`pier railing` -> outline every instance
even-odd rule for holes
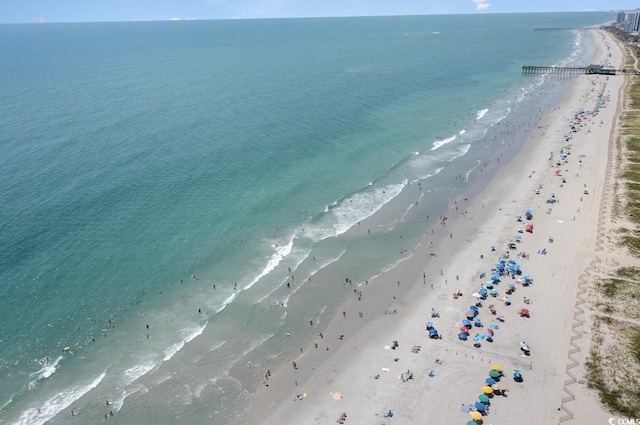
[[[625,75],[627,74],[640,75],[637,71],[630,69],[597,68],[592,66],[584,67],[568,67],[546,66],[523,66],[522,69],[523,74],[528,75],[536,75],[541,74],[545,75],[549,74],[553,75],[570,76],[581,74],[617,75]]]

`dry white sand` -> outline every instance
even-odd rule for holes
[[[255,424],[332,424],[345,412],[345,424],[466,424],[471,415],[460,411],[459,405],[475,403],[493,363],[501,365],[506,373],[499,384],[509,389],[505,396],[494,396],[484,424],[556,424],[568,411],[562,410],[570,339],[578,278],[593,257],[608,150],[623,76],[576,76],[561,103],[548,112],[516,158],[506,166],[477,198],[463,208],[468,212],[441,229],[441,235],[454,234],[432,249],[424,243],[409,262],[361,287],[364,300],[349,299],[334,320],[319,339],[297,361],[297,369],[288,366],[274,372],[267,387],[262,388],[247,415],[238,423]],[[471,340],[464,342],[457,339],[462,320],[475,300],[471,295],[486,279],[479,279],[478,271],[489,273],[515,234],[523,238],[511,255],[535,281],[530,287],[517,286],[510,306],[490,297],[479,311],[484,327],[471,329],[471,336],[485,332],[491,323],[499,325],[493,343],[482,341],[481,348],[475,348]],[[581,423],[602,424],[612,415],[602,409],[593,394],[583,388],[576,400],[565,405]],[[623,56],[619,46],[604,32],[592,31],[598,49],[593,64],[607,61],[618,68]],[[597,115],[583,120],[569,142],[563,140],[579,110],[594,111],[599,93],[608,100]],[[516,217],[531,208],[535,232],[518,234]],[[554,171],[561,147],[572,144],[567,163],[561,164],[561,177]],[[425,330],[426,321],[433,321],[443,339],[429,339]],[[498,322],[486,307],[493,302],[505,323]],[[522,356],[519,341],[526,341],[531,348],[531,356]],[[512,379],[512,369],[521,369],[525,381],[518,383]],[[396,280],[419,282],[410,289],[395,286]],[[517,312],[524,307],[531,309],[530,319],[521,318]],[[399,376],[410,369],[414,378],[403,383]],[[503,297],[508,278],[496,286]],[[529,260],[514,257],[520,250],[530,254]],[[451,294],[459,287],[464,295],[454,301]],[[432,320],[429,313],[434,306],[441,316]],[[559,203],[546,203],[553,192]],[[420,353],[411,353],[413,345],[421,345]],[[395,413],[391,419],[383,416],[390,408]],[[400,344],[396,350],[389,349],[395,339]],[[531,304],[524,304],[524,297],[531,298]],[[546,248],[546,256],[536,253]],[[438,257],[428,257],[436,249]],[[540,195],[533,191],[541,185]],[[424,284],[422,270],[428,277]],[[397,314],[380,313],[396,310]]]

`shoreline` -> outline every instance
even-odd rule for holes
[[[410,258],[367,284],[359,283],[345,288],[345,301],[325,329],[323,338],[314,338],[319,348],[305,347],[296,362],[297,369],[283,364],[268,378],[269,387],[261,386],[248,413],[234,423],[321,423],[338,418],[343,411],[348,413],[345,423],[361,423],[381,417],[389,408],[395,412],[394,423],[413,423],[416,417],[428,416],[441,423],[462,423],[470,418],[462,413],[456,414],[458,405],[475,399],[492,361],[507,366],[505,382],[513,388],[508,399],[496,401],[489,418],[498,422],[517,414],[528,416],[533,424],[558,420],[571,316],[577,286],[549,287],[549,281],[572,282],[586,265],[584,255],[572,239],[582,228],[585,245],[594,243],[600,180],[607,154],[600,145],[578,146],[577,140],[598,138],[611,123],[577,133],[567,169],[578,167],[578,156],[584,149],[584,163],[595,172],[572,180],[574,169],[567,173],[567,187],[556,188],[557,178],[549,169],[548,152],[560,150],[562,133],[568,129],[570,118],[582,108],[591,109],[595,103],[592,81],[603,84],[604,77],[585,76],[574,78],[559,105],[545,111],[540,124],[514,158],[500,170],[485,189],[463,207],[468,213],[459,215],[435,232],[433,242],[439,253],[432,258],[428,234]],[[523,213],[525,209],[534,209],[534,224],[550,235],[524,234],[522,246],[531,255],[529,260],[516,259],[526,273],[531,273],[536,283],[532,287],[515,290],[513,306],[502,308],[508,320],[497,330],[496,341],[477,349],[456,339],[457,329],[467,305],[474,300],[469,295],[481,284],[476,272],[489,269],[496,261],[488,246],[506,243],[513,235],[516,225],[514,216]],[[432,319],[445,339],[431,341],[425,336],[424,323],[432,306],[440,312],[440,318]],[[519,323],[515,314],[521,307],[523,295],[532,298],[532,319]],[[554,212],[546,216],[543,197],[554,191],[563,202],[553,206]],[[527,358],[520,358],[516,343],[524,338],[530,343],[534,354]],[[615,112],[619,90],[607,94],[612,98],[597,118]],[[525,376],[524,385],[514,384],[509,375],[509,367],[523,369]],[[585,202],[576,200],[581,190],[576,180],[584,181],[593,190]],[[599,31],[592,31],[599,62],[605,58]],[[406,383],[394,378],[406,369],[414,372],[417,378]],[[546,409],[533,409],[524,402],[536,399]],[[450,295],[459,287],[464,295],[455,301]],[[548,256],[535,256],[542,245],[548,249]],[[385,350],[395,339],[400,343],[397,350]],[[533,195],[533,188],[543,184],[542,195]],[[413,344],[423,346],[419,353],[410,353]],[[486,309],[487,301],[480,315],[489,322]],[[333,400],[331,393],[341,392],[343,398]],[[295,403],[296,394],[306,394],[305,398]],[[421,402],[426,397],[433,401],[428,406]],[[436,371],[434,378],[426,375],[432,368]],[[553,245],[546,240],[552,233],[554,237]],[[575,199],[566,200],[569,189]],[[362,291],[363,302],[358,300],[358,291]],[[444,360],[443,364],[435,364],[436,359]]]

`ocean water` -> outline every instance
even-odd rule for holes
[[[0,25],[0,398],[0,424],[67,424],[71,409],[79,410],[78,423],[94,423],[112,408],[116,423],[226,423],[245,410],[262,371],[288,360],[310,335],[309,317],[321,325],[334,313],[340,294],[332,290],[347,277],[358,283],[394,266],[432,223],[424,217],[440,215],[456,198],[478,189],[495,170],[484,165],[503,145],[521,143],[546,107],[559,99],[567,79],[521,75],[522,65],[586,65],[594,54],[589,34],[578,30],[534,31],[540,27],[579,28],[611,21],[609,13],[514,14],[360,18],[23,25]],[[315,296],[290,303],[311,280]],[[407,189],[419,182],[424,192],[419,200]],[[297,330],[284,344],[279,336]]]

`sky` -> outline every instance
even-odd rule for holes
[[[498,13],[629,10],[640,8],[640,0],[101,0],[0,0],[0,23],[90,22],[103,21],[137,21],[160,20],[283,18],[300,17],[403,15],[453,14],[464,13]]]

